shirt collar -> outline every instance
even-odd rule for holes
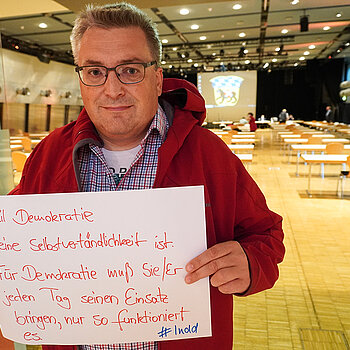
[[[158,105],[158,109],[150,125],[146,135],[144,139],[143,139],[141,143],[145,142],[145,141],[153,130],[157,131],[162,139],[162,143],[165,141],[168,129],[169,129],[169,124],[165,113],[161,107],[162,106]]]

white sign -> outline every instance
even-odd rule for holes
[[[203,186],[188,187],[134,191],[8,196],[0,196],[0,324],[4,336],[16,342],[28,344],[101,344],[146,341],[154,341],[211,336],[211,321],[208,278],[188,286],[184,281],[186,263],[206,249],[205,219]]]

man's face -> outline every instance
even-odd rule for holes
[[[85,107],[91,119],[104,142],[106,148],[113,150],[134,148],[143,138],[157,110],[158,98],[162,90],[162,69],[152,66],[145,69],[145,78],[141,83],[127,85],[120,82],[114,71],[110,71],[106,83],[101,86],[86,86],[80,82],[81,93]],[[130,62],[150,62],[154,60],[149,49],[144,32],[137,27],[103,29],[96,27],[92,27],[85,32],[82,38],[78,59],[79,66],[88,65],[102,65],[108,67],[114,67],[119,64]]]

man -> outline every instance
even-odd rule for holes
[[[78,16],[71,36],[73,52],[85,107],[76,121],[54,131],[35,148],[26,164],[20,184],[14,189],[13,194],[145,189],[150,188],[204,185],[205,191],[206,223],[208,250],[186,264],[187,275],[184,282],[192,283],[209,276],[211,285],[212,337],[171,341],[131,344],[78,346],[43,346],[43,350],[54,349],[145,349],[180,350],[231,349],[233,328],[232,320],[233,294],[248,295],[272,287],[278,277],[277,264],[282,261],[284,253],[281,217],[269,210],[262,194],[241,163],[218,137],[201,127],[205,117],[204,101],[195,87],[186,81],[174,79],[163,79],[162,70],[158,65],[161,55],[161,46],[156,30],[148,17],[132,5],[123,3],[104,7],[89,7]]]
[[[282,109],[282,110],[279,115],[279,122],[281,123],[285,123],[288,118],[288,114],[286,109]]]
[[[334,118],[333,113],[331,106],[326,106],[326,109],[325,118],[327,122],[333,122]]]

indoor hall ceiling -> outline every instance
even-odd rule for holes
[[[163,42],[163,67],[188,68],[199,65],[197,69],[216,70],[234,69],[279,68],[304,65],[308,60],[350,56],[350,50],[348,46],[350,42],[350,4],[348,0],[245,0],[204,2],[200,0],[169,0],[165,2],[158,0],[135,0],[131,2],[142,8],[157,24],[160,36]],[[36,55],[46,63],[51,59],[69,63],[73,62],[70,49],[69,37],[73,24],[76,12],[91,1],[82,0],[55,0],[58,6],[67,8],[67,10],[22,15],[0,18],[0,30],[2,34],[4,47]],[[301,23],[303,16],[306,23],[306,31],[301,31]],[[186,15],[179,14],[184,7],[190,12]],[[39,23],[46,23],[48,28],[38,28]],[[93,1],[102,4],[107,1]],[[191,25],[197,25],[196,29],[192,29]]]

